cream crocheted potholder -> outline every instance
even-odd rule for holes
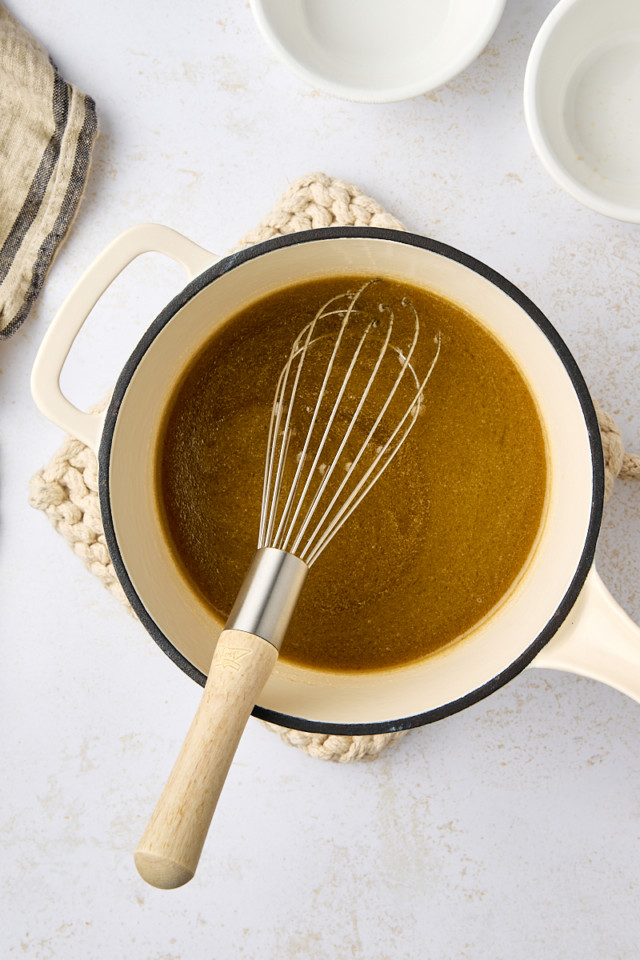
[[[97,463],[94,453],[80,441],[67,436],[47,466],[32,477],[30,487],[30,504],[48,516],[57,532],[64,538],[88,568],[134,616],[133,611],[116,576],[107,548],[99,509]],[[269,215],[240,241],[236,250],[279,235],[312,228],[345,225],[382,227],[404,230],[403,226],[377,203],[352,185],[321,174],[311,174],[296,180],[282,196]],[[315,757],[338,762],[372,759],[403,736],[405,732],[353,737],[301,732],[266,723],[266,727],[278,733],[281,739]],[[640,457],[625,453],[620,432],[609,414],[598,411],[605,461],[605,498],[609,498],[616,477],[640,479]]]

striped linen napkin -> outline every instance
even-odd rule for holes
[[[91,151],[97,132],[95,101],[66,83],[44,49],[0,3],[0,338],[5,339],[12,335],[26,318],[42,286],[46,273],[76,211],[82,194],[90,163]]]

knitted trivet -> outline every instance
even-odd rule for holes
[[[89,569],[133,615],[133,611],[116,576],[107,548],[99,508],[96,457],[90,449],[74,437],[67,437],[47,467],[32,477],[30,485],[30,504],[45,512],[57,530]],[[311,174],[294,182],[259,226],[244,237],[236,249],[279,235],[304,229],[337,225],[377,226],[398,229],[405,228],[373,200],[348,183],[320,174]],[[354,737],[304,733],[265,723],[266,727],[278,733],[282,740],[314,757],[340,762],[374,758],[403,736],[404,732]],[[621,435],[612,418],[606,413],[598,411],[605,461],[605,499],[610,497],[616,477],[640,479],[640,457],[625,453]]]

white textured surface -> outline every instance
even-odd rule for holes
[[[636,960],[640,935],[638,863],[640,851],[640,706],[601,685],[566,675],[531,670],[484,702],[444,722],[411,733],[385,756],[370,764],[336,766],[309,759],[252,720],[232,771],[195,882],[176,892],[152,891],[137,877],[131,856],[200,694],[90,574],[27,501],[28,478],[54,453],[62,434],[41,417],[30,400],[28,382],[35,351],[55,310],[86,265],[118,231],[143,220],[163,222],[222,254],[265,214],[290,181],[314,169],[355,182],[413,230],[459,246],[502,272],[535,300],[568,341],[596,398],[617,420],[629,448],[639,451],[639,228],[606,219],[577,205],[544,172],[529,143],[522,112],[522,81],[528,49],[552,2],[511,0],[488,50],[462,76],[431,95],[395,105],[355,105],[331,99],[303,85],[275,61],[257,32],[247,5],[184,0],[183,4],[22,0],[20,14],[70,80],[96,98],[102,128],[85,200],[31,318],[1,350],[2,386],[0,521],[1,602],[0,741],[2,852],[0,874],[0,957],[34,960],[230,960],[234,958],[405,958],[479,960]],[[65,387],[78,403],[102,398],[142,330],[183,281],[179,269],[152,255],[131,266],[96,309],[65,371]],[[619,483],[607,511],[599,549],[599,571],[619,601],[640,621],[640,488]]]

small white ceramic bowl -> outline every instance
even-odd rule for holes
[[[463,70],[481,53],[495,30],[504,10],[505,0],[354,0],[251,0],[251,8],[260,31],[278,58],[304,81],[329,94],[343,99],[364,102],[386,102],[403,100],[422,94],[447,82]]]
[[[566,191],[583,204],[600,213],[616,219],[640,223],[640,0],[560,0],[541,28],[531,50],[525,74],[524,91],[525,116],[532,142],[547,170]]]

